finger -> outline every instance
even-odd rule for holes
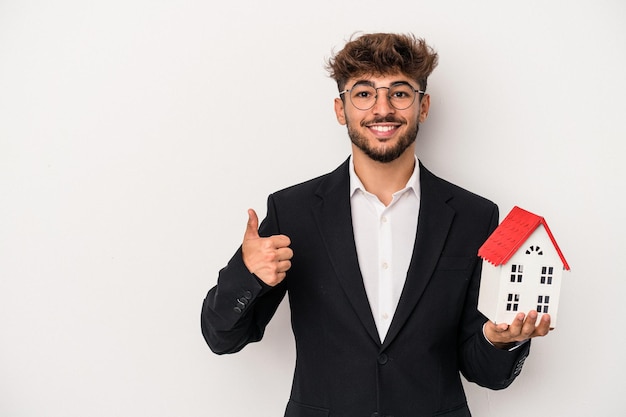
[[[293,250],[287,247],[284,247],[276,250],[277,258],[281,261],[291,260],[293,256]]]
[[[498,348],[505,348],[508,343],[510,342],[507,329],[508,329],[509,325],[505,323],[500,323],[496,324],[490,321],[487,321],[484,326],[483,330],[486,337],[491,344]]]
[[[277,248],[275,249],[287,248],[291,243],[291,242],[288,236],[284,235],[273,235],[268,238],[271,243],[272,247]]]
[[[491,321],[487,321],[485,324],[485,330],[486,332],[499,334],[504,332],[508,329],[509,325],[506,323],[497,323],[497,324]]]
[[[258,217],[256,213],[253,209],[248,209],[248,219],[244,236],[244,240],[251,239],[259,238],[258,229]]]
[[[510,327],[509,324],[502,322],[504,323],[498,323],[496,327],[497,331],[501,333],[507,331],[509,328]]]
[[[551,324],[551,319],[549,315],[550,314],[543,314],[539,322],[536,327],[534,332],[534,336],[545,336],[551,330],[550,326]]]
[[[521,330],[522,336],[526,338],[531,337],[535,331],[537,320],[538,314],[534,309],[528,312],[526,319]]]
[[[512,337],[516,337],[520,335],[521,334],[524,323],[525,314],[523,313],[518,313],[509,327],[509,331]]]
[[[291,264],[292,265],[290,260],[279,261],[276,269],[277,273],[285,273],[291,268]]]

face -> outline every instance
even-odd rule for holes
[[[419,127],[419,123],[424,122],[428,114],[430,98],[427,94],[422,97],[418,94],[413,104],[404,110],[396,110],[389,101],[387,88],[378,89],[378,96],[373,107],[367,110],[360,110],[355,107],[348,96],[344,95],[343,101],[340,97],[335,99],[335,110],[338,122],[347,126],[349,136],[353,144],[353,151],[363,153],[372,160],[383,163],[392,162],[405,153],[415,141]],[[409,83],[416,91],[420,89],[416,82],[401,74],[378,77],[362,77],[350,79],[346,84],[345,90],[352,89],[355,84],[366,83],[376,88],[381,87],[389,87],[397,83]]]

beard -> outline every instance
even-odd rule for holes
[[[406,150],[410,146],[415,142],[419,128],[418,122],[404,134],[399,137],[395,145],[391,146],[384,146],[377,148],[373,148],[369,143],[367,138],[363,135],[348,122],[347,124],[348,134],[353,144],[359,148],[363,152],[372,160],[382,163],[388,163],[393,161],[400,157]],[[374,123],[395,122],[397,120],[382,119],[373,121]],[[362,123],[360,127],[364,127],[366,123]]]

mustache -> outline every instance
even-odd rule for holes
[[[405,124],[405,121],[403,120],[398,119],[391,115],[388,115],[390,116],[381,117],[361,122],[361,125],[364,126],[369,124],[386,123],[394,123]]]

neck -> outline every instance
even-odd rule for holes
[[[387,206],[391,203],[394,193],[405,187],[415,168],[415,146],[413,145],[406,149],[404,153],[394,161],[387,163],[378,162],[371,159],[357,148],[353,145],[353,157],[355,172],[367,191],[377,196],[381,202]]]

